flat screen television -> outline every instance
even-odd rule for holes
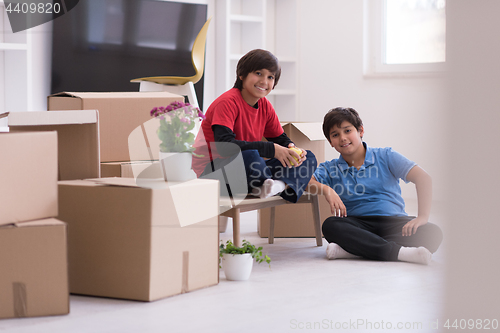
[[[66,91],[83,92],[139,91],[139,83],[130,83],[131,79],[152,76],[191,76],[195,74],[191,59],[191,48],[198,33],[207,19],[207,5],[167,1],[143,0],[85,0],[79,2],[70,12],[57,18],[53,22],[51,93]],[[200,107],[203,108],[203,77],[195,86]]]

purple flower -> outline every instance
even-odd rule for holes
[[[192,120],[196,116],[201,119],[205,119],[203,112],[197,107],[192,106],[191,104],[177,101],[171,103],[167,106],[154,107],[150,112],[150,116],[156,117],[169,112],[178,110],[179,116],[184,116],[180,120],[186,124],[190,124]],[[166,119],[162,117],[161,119]]]

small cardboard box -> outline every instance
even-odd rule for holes
[[[163,177],[160,165],[158,161],[130,161],[128,162],[105,162],[101,163],[101,177],[105,178],[114,177],[136,178],[140,177],[151,178],[161,178]]]
[[[101,93],[79,92],[62,92],[48,97],[48,110],[71,110],[94,109],[99,110],[100,124],[100,160],[103,162],[109,162],[130,161],[129,150],[129,136],[133,130],[139,127],[152,118],[150,112],[154,107],[165,106],[175,101],[184,101],[184,97],[179,95],[166,92],[117,92]],[[132,160],[152,160],[146,149],[143,156],[133,157]],[[153,157],[158,160],[158,155]]]
[[[0,133],[0,155],[2,159],[0,166],[0,224],[25,221],[57,216],[57,132],[31,132],[29,133]],[[1,265],[0,270],[4,271]]]
[[[11,224],[0,224],[0,318],[29,317],[69,314],[69,300],[67,254],[67,231],[64,223],[53,218]]]
[[[69,232],[68,243],[70,293],[146,301],[150,301],[218,284],[218,249],[219,243],[218,222],[219,186],[217,181],[198,179],[182,183],[168,183],[152,180],[138,186],[132,178],[101,178],[101,179],[59,182],[59,219],[67,223]]]
[[[99,148],[99,127],[98,112],[95,110],[72,111],[63,112],[44,111],[34,112],[13,112],[0,115],[0,118],[8,115],[8,123],[10,132],[45,131],[56,131],[58,139],[58,180],[66,180],[92,178],[100,177]]]
[[[303,204],[295,205],[283,205],[275,208],[275,224],[274,237],[315,237],[314,227],[312,221],[312,210],[311,205]],[[325,149],[326,139],[324,136],[321,122],[292,122],[288,123],[282,123],[282,127],[289,138],[294,142],[297,147],[313,152],[317,160],[318,164],[325,161]],[[269,237],[270,212],[270,208],[259,210],[257,230],[260,237]],[[320,208],[320,218],[322,222],[331,215],[329,207],[324,196],[320,196],[319,200]]]

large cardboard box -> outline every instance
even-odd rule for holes
[[[0,133],[0,155],[2,160],[0,164],[0,224],[25,221],[57,216],[57,132],[29,133]]]
[[[275,208],[275,222],[274,237],[315,237],[314,227],[312,221],[312,209],[310,204],[297,204],[280,206]],[[323,134],[321,122],[291,122],[289,123],[282,123],[282,127],[289,138],[294,142],[296,146],[306,150],[312,151],[316,157],[318,164],[325,161],[325,146],[327,141]],[[258,234],[262,237],[269,237],[270,212],[270,208],[259,210],[258,217]],[[322,222],[331,215],[328,205],[324,196],[320,196],[319,200],[320,208],[320,218]]]
[[[143,155],[131,159],[129,155],[129,136],[133,130],[139,127],[151,119],[150,112],[154,107],[165,106],[175,101],[184,101],[184,97],[179,95],[166,92],[117,92],[101,93],[79,92],[62,92],[48,97],[48,110],[72,110],[95,109],[99,110],[100,124],[100,160],[103,162],[114,162],[136,160],[147,160],[158,159],[158,156],[151,157],[147,150],[142,151]],[[159,144],[159,138],[157,142],[150,144],[154,145]],[[137,144],[142,145],[142,141]]]
[[[101,178],[101,179],[59,182],[59,219],[68,223],[69,265],[70,293],[146,301],[150,301],[218,284],[218,216],[219,186],[217,181],[198,179],[183,183],[168,183],[152,180],[138,186],[133,178]]]
[[[56,131],[58,139],[58,159],[58,180],[66,180],[92,178],[100,177],[99,146],[99,127],[98,112],[95,110],[72,111],[63,112],[44,111],[34,112],[13,112],[0,115],[0,118],[8,115],[8,123],[10,132]]]
[[[67,234],[66,226],[63,222],[50,218],[41,220],[9,224],[0,223],[0,318],[28,317],[69,314],[69,299],[66,238]]]

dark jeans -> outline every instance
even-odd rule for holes
[[[260,187],[266,179],[282,180],[287,186],[287,189],[280,194],[283,199],[295,203],[303,193],[317,166],[317,162],[315,156],[311,151],[307,151],[306,160],[298,167],[287,168],[282,166],[280,161],[274,158],[266,160],[260,156],[257,150],[246,150],[241,151],[242,163],[237,163],[237,158],[241,154],[237,154],[225,159],[216,159],[207,165],[203,173],[200,178],[219,179],[221,186],[221,193],[229,192],[230,195],[240,194],[245,190],[245,195],[250,192],[252,188]],[[235,194],[235,186],[229,186],[239,182],[242,177],[246,177],[246,189],[239,188]],[[219,170],[223,172],[215,172]]]
[[[387,261],[397,261],[398,254],[401,246],[410,247],[418,247],[423,246],[433,253],[438,249],[443,237],[442,231],[437,225],[430,223],[423,225],[418,228],[416,233],[410,236],[402,236],[402,228],[406,223],[415,218],[411,216],[354,216],[340,218],[332,216],[325,220],[322,227],[324,237],[330,243],[336,243],[345,250],[350,253],[368,259]]]

